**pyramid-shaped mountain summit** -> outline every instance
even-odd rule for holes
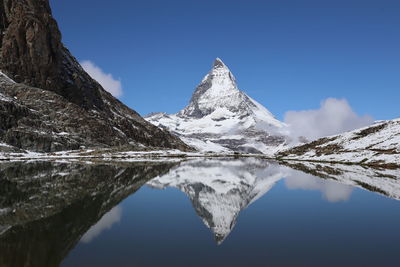
[[[212,68],[197,87],[188,105],[182,110],[176,114],[154,113],[146,117],[148,121],[175,134],[188,144],[201,151],[224,152],[238,152],[271,154],[286,143],[287,137],[287,128],[285,124],[274,117],[270,111],[239,89],[234,76],[230,70],[221,59],[217,58],[214,62]]]

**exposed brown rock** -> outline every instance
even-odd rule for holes
[[[0,69],[17,82],[52,91],[58,93],[77,105],[87,108],[91,108],[95,106],[100,109],[104,109],[104,102],[101,96],[99,85],[90,78],[64,46],[61,41],[61,34],[58,28],[57,22],[52,17],[48,0],[1,0],[1,22],[0,27],[2,34],[2,38],[0,60]]]
[[[365,137],[369,135],[377,132],[380,131],[386,127],[386,125],[385,124],[381,124],[379,125],[367,128],[356,133],[357,136],[352,139],[355,140]]]
[[[149,147],[174,147],[184,150],[188,147],[178,139],[159,129],[153,125],[146,122],[138,116],[136,119],[128,119],[117,114],[129,114],[129,109],[123,110],[117,110],[115,106],[113,117],[103,111],[95,110],[88,111],[53,92],[20,84],[11,84],[0,87],[0,93],[4,93],[14,99],[13,101],[0,101],[0,141],[19,148],[42,152],[78,149],[82,146],[93,147],[130,146],[134,149],[143,149],[142,145]]]
[[[292,154],[297,155],[301,155],[311,150],[316,150],[320,152],[321,154],[328,153],[329,153],[329,150],[319,147],[334,140],[336,138],[322,138],[303,145],[298,146],[282,152],[278,153],[278,157],[284,157]]]

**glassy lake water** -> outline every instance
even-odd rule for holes
[[[399,266],[400,240],[400,171],[369,169],[357,166],[312,164],[291,162],[284,165],[264,160],[247,158],[243,159],[197,159],[179,162],[93,163],[45,162],[0,163],[0,267],[36,266],[40,267],[51,266],[75,267],[82,266]]]

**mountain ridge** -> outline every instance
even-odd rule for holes
[[[377,167],[392,168],[400,168],[400,118],[391,120],[379,121],[370,126],[336,135],[321,138],[309,143],[289,148],[278,153],[276,156],[281,159],[312,161],[338,162],[373,166]]]

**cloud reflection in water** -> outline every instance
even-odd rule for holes
[[[122,215],[122,209],[120,206],[116,206],[107,213],[94,225],[85,233],[81,239],[82,244],[83,243],[89,243],[103,232],[106,230],[111,229],[113,225],[119,222],[120,222]]]
[[[343,184],[329,180],[325,180],[316,177],[309,174],[293,170],[289,176],[285,180],[285,184],[288,189],[297,189],[312,190],[316,190],[320,191],[325,199],[330,202],[334,202],[347,201],[350,197],[353,190],[353,187],[349,185]]]

